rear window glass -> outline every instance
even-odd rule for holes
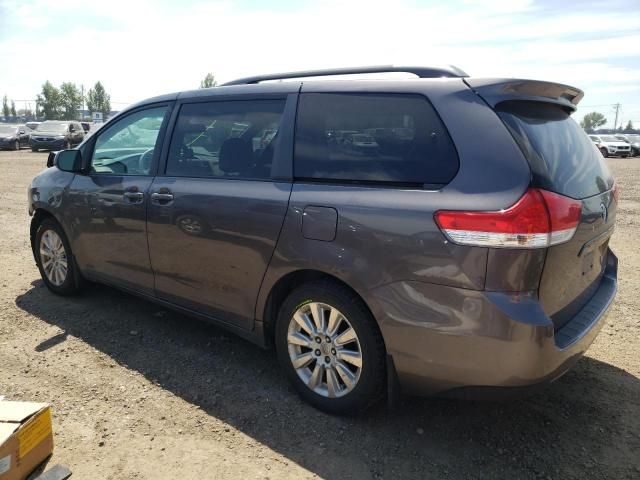
[[[542,188],[577,199],[589,197],[606,191],[612,187],[613,179],[600,152],[583,130],[564,110],[555,105],[536,102],[505,102],[497,107],[498,113],[509,129],[525,155],[532,169],[534,186]]]
[[[424,97],[416,95],[372,94],[341,94],[307,93],[300,96],[296,129],[294,176],[300,179],[353,183],[386,183],[413,186],[448,184],[458,170],[458,157],[453,143],[434,109]]]

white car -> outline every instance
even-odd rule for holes
[[[625,158],[629,156],[631,152],[631,149],[629,144],[612,135],[589,135],[589,137],[596,145],[602,153],[605,158],[611,155],[617,155]]]

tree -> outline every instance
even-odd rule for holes
[[[592,112],[585,115],[583,119],[580,123],[583,129],[588,130],[592,130],[605,124],[607,120],[605,116],[598,112]]]
[[[12,99],[11,104],[11,114],[13,117],[17,117],[16,109],[15,107],[15,103]]]
[[[60,88],[60,103],[62,110],[62,118],[65,120],[72,120],[77,119],[78,111],[81,107],[82,101],[81,92],[75,84],[71,82],[63,82]]]
[[[61,116],[61,92],[47,80],[42,87],[42,93],[37,96],[37,107],[47,120],[59,119]]]
[[[90,88],[87,95],[87,108],[92,113],[98,112],[102,113],[104,119],[107,117],[111,111],[110,98],[100,81],[97,81],[93,88]]]
[[[217,86],[217,82],[214,76],[210,71],[201,82],[200,84],[200,88],[209,88]]]
[[[5,95],[3,98],[3,105],[2,107],[3,115],[5,118],[10,116],[10,108],[9,108],[7,96]]]
[[[629,120],[624,130],[625,133],[634,133],[635,130],[634,129],[633,124],[631,120]]]

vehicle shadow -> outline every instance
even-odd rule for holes
[[[323,478],[605,478],[634,476],[640,472],[639,455],[640,379],[613,366],[585,356],[574,369],[543,392],[528,399],[504,403],[482,403],[435,399],[403,398],[392,412],[382,406],[354,419],[324,415],[300,401],[279,370],[275,355],[210,325],[198,321],[105,286],[90,286],[83,295],[71,298],[58,297],[48,292],[41,281],[34,281],[31,289],[16,299],[17,307],[64,331],[38,344],[37,353],[64,342],[68,334],[76,337],[167,390],[193,404]]]

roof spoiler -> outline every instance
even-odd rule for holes
[[[222,85],[223,86],[254,84],[264,81],[271,80],[278,80],[310,77],[361,74],[399,72],[415,74],[418,78],[429,78],[452,77],[456,78],[467,77],[466,73],[460,69],[452,65],[444,67],[395,66],[391,65],[378,66],[356,67],[300,71],[260,75],[233,80]]]
[[[501,102],[512,100],[534,101],[552,103],[559,105],[573,112],[584,95],[583,91],[574,87],[557,83],[533,80],[509,79],[481,79],[465,78],[464,80],[470,88],[486,101],[490,106],[495,108]]]

